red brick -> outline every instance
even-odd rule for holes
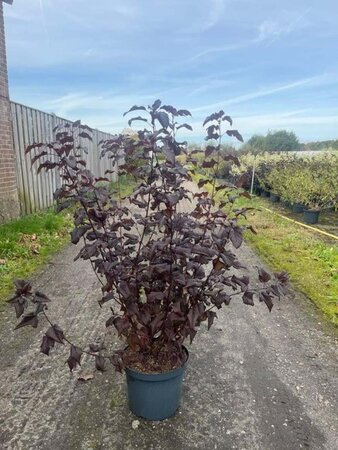
[[[0,0],[0,89],[0,176],[0,217],[8,218],[18,216],[19,210],[17,196],[16,171],[16,164],[15,153],[13,145],[13,140],[11,118],[11,113],[9,99],[7,66],[4,23],[3,12],[3,5],[2,0]]]

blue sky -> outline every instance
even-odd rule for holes
[[[14,0],[13,6],[4,5],[11,99],[71,119],[80,118],[89,125],[106,131],[117,132],[127,125],[122,113],[134,104],[148,104],[157,98],[177,107],[190,109],[193,113],[192,124],[195,131],[184,137],[197,142],[203,137],[201,122],[205,116],[221,108],[234,118],[235,125],[247,139],[253,134],[283,128],[295,131],[302,141],[338,138],[338,0],[323,0],[319,2],[307,0],[176,0]]]

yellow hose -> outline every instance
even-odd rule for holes
[[[259,206],[259,208],[263,209],[284,219],[294,223],[303,227],[309,229],[327,236],[336,240],[338,240],[338,236],[331,234],[317,228],[315,228],[287,217],[274,211],[262,206]]]

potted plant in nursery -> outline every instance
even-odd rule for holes
[[[252,280],[238,271],[245,266],[238,258],[237,250],[242,244],[242,233],[250,225],[239,225],[239,218],[245,216],[246,208],[235,209],[234,205],[237,189],[228,183],[218,186],[214,175],[222,158],[238,163],[237,157],[219,152],[224,134],[242,140],[237,130],[223,128],[226,123],[232,125],[232,119],[221,111],[206,118],[207,140],[214,144],[207,145],[202,166],[208,175],[199,180],[199,189],[195,190],[188,168],[177,163],[176,156],[185,151],[186,145],[176,140],[177,133],[182,129],[191,130],[191,125],[179,121],[190,115],[189,111],[162,104],[158,99],[151,107],[134,106],[127,112],[140,114],[129,120],[129,125],[140,120],[146,127],[132,136],[118,135],[102,143],[102,154],[109,154],[121,174],[127,173],[135,179],[136,185],[131,195],[124,199],[111,189],[107,180],[95,177],[86,167],[79,141],[91,138],[91,130],[79,122],[58,126],[54,143],[35,143],[28,147],[27,152],[37,148],[39,152],[32,160],[39,163],[39,170],[58,170],[63,184],[55,192],[58,211],[73,205],[74,211],[74,228],[71,234],[71,242],[79,246],[78,257],[91,263],[101,285],[101,293],[98,300],[99,306],[106,309],[106,327],[114,327],[122,342],[121,350],[109,352],[103,346],[92,343],[74,343],[51,318],[52,307],[46,294],[33,289],[29,282],[17,279],[15,295],[9,300],[20,320],[16,328],[46,326],[40,350],[47,356],[57,345],[64,344],[70,347],[67,362],[71,372],[79,366],[84,355],[93,358],[97,370],[104,371],[111,363],[119,373],[125,370],[127,375],[129,406],[135,415],[149,419],[160,420],[172,416],[179,406],[182,378],[190,357],[185,342],[192,343],[199,329],[205,324],[209,330],[217,316],[216,311],[236,299],[248,305],[254,305],[254,299],[264,302],[270,311],[274,300],[285,293],[287,278],[285,273],[268,274],[262,267],[257,270],[257,280]],[[214,194],[223,190],[226,196],[222,204],[217,207]],[[190,167],[197,164],[192,153],[187,160]],[[228,214],[221,208],[227,204],[231,205]],[[189,212],[181,206],[186,203],[191,205]],[[208,184],[211,191],[211,195],[202,188]]]
[[[320,212],[329,205],[335,202],[335,198],[336,194],[333,188],[333,181],[327,175],[319,170],[316,170],[316,162],[314,161],[310,164],[299,173],[298,176],[301,180],[302,184],[302,190],[300,194],[302,198],[302,202],[306,207],[304,210],[304,221],[308,224],[316,224],[319,220]]]

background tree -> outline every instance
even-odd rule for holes
[[[279,151],[296,151],[301,149],[300,144],[298,139],[295,133],[291,131],[281,130],[276,131],[269,131],[266,136],[257,134],[253,135],[241,148],[240,150],[245,153],[248,152],[255,154],[262,152],[270,151],[274,152]]]
[[[266,140],[265,136],[257,134],[255,134],[248,140],[247,145],[250,149],[250,150],[265,151]]]
[[[295,133],[291,131],[280,130],[273,132],[269,131],[269,132],[265,138],[265,149],[268,151],[296,151],[300,149],[299,141]]]

